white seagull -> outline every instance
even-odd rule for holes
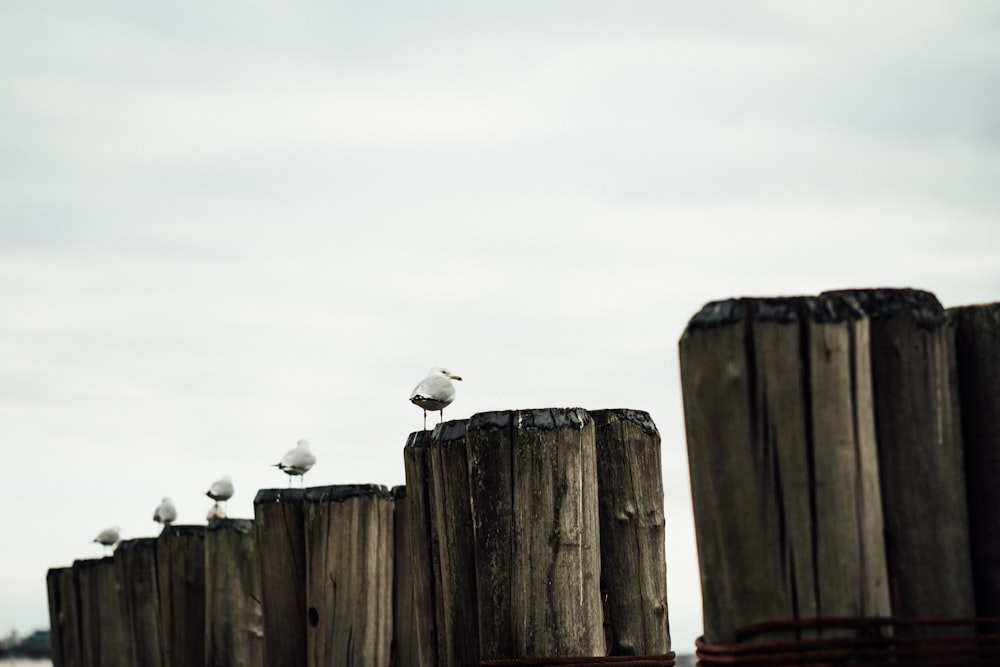
[[[234,493],[234,487],[230,475],[224,475],[223,477],[213,482],[206,494],[209,497],[215,501],[216,513],[223,511],[218,509],[219,501],[227,501]],[[218,518],[225,518],[225,513],[223,512]],[[212,518],[210,511],[210,518]]]
[[[105,553],[107,553],[107,548],[112,547],[119,541],[121,528],[117,526],[112,526],[101,531],[93,541],[102,545],[105,547]]]
[[[443,422],[443,409],[452,403],[455,397],[455,388],[451,380],[463,380],[460,376],[440,367],[433,367],[427,377],[420,382],[411,393],[410,401],[424,410],[424,430],[426,430],[426,416],[428,410],[439,412],[441,422]]]
[[[289,475],[289,486],[291,486],[291,476],[296,475],[302,476],[313,467],[317,459],[310,450],[308,441],[304,439],[299,439],[295,448],[287,452],[279,463],[273,465]],[[304,485],[304,479],[300,478],[300,486]]]
[[[166,526],[171,524],[177,517],[177,511],[172,501],[169,497],[165,497],[155,511],[153,516],[153,520]]]

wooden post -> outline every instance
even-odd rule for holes
[[[709,643],[734,643],[736,628],[756,621],[833,616],[886,616],[888,605],[873,422],[868,404],[870,393],[866,320],[860,310],[846,298],[811,298],[741,299],[707,304],[690,322],[680,341],[680,360],[694,513],[702,581],[705,637]]]
[[[664,502],[661,467],[660,434],[648,413],[634,410],[600,410],[591,412],[595,427],[601,554],[601,580],[608,590],[608,603],[613,642],[610,655],[663,655],[671,650],[667,597]]]
[[[457,667],[479,663],[478,608],[476,591],[475,550],[469,490],[469,473],[466,443],[467,420],[455,420],[436,425],[428,449],[427,483],[433,571],[434,577],[435,624],[438,643],[438,664],[442,667]]]
[[[204,665],[205,655],[205,525],[172,525],[164,527],[158,539],[156,551],[162,624],[162,635],[163,663],[165,667],[196,667]]]
[[[265,665],[286,665],[290,667],[306,667],[306,591],[304,489],[288,488],[276,488],[259,490],[254,501],[256,547],[260,575]]]
[[[956,326],[956,349],[970,526],[970,534],[977,616],[1000,617],[1000,523],[996,520],[1000,515],[1000,303],[949,309],[949,313]]]
[[[227,518],[210,520],[204,540],[205,578],[205,667],[261,667],[263,663],[263,628],[262,624],[259,574],[254,544],[253,520]]]
[[[307,636],[308,664],[312,667],[330,665],[375,666],[382,667],[389,662],[392,634],[393,511],[392,497],[383,485],[342,485],[306,489],[306,590],[308,627]]]
[[[81,606],[82,664],[86,667],[127,667],[132,663],[133,653],[130,634],[126,629],[129,625],[128,609],[123,583],[118,578],[114,555],[99,559],[79,560],[74,563],[74,568]]]
[[[473,516],[475,530],[481,658],[486,659],[605,655],[605,643],[599,583],[600,565],[596,465],[593,422],[586,410],[573,408],[526,410],[480,413],[470,419],[467,432]]]
[[[403,453],[406,484],[406,510],[409,544],[397,545],[397,552],[408,554],[404,566],[408,567],[412,586],[412,642],[407,651],[398,653],[399,667],[405,667],[409,664],[418,666],[438,664],[438,645],[435,618],[435,603],[433,586],[432,539],[428,487],[429,467],[428,449],[432,435],[432,431],[419,431],[409,434]]]
[[[74,576],[72,567],[52,568],[47,572],[47,584],[49,599],[50,625],[53,667],[81,667],[79,623],[79,606]]]
[[[159,585],[156,562],[156,539],[152,537],[121,541],[116,551],[117,578],[124,583],[130,618],[126,628],[131,638],[131,642],[135,655],[135,664],[145,667],[160,667],[163,662],[161,642],[162,619],[159,606]]]
[[[417,639],[415,629],[415,613],[413,579],[411,571],[411,561],[409,557],[410,531],[408,500],[405,486],[396,486],[390,490],[394,503],[393,515],[394,519],[394,541],[397,557],[394,557],[393,574],[393,646],[391,664],[397,667],[419,667],[419,663],[415,650]]]
[[[969,617],[975,612],[954,343],[954,329],[937,299],[931,293],[912,290],[881,289],[833,292],[857,301],[871,319],[871,366],[882,497],[893,614],[897,616],[940,616]]]

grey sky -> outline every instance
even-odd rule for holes
[[[688,319],[708,300],[745,295],[804,294],[843,287],[910,286],[934,291],[946,306],[1000,300],[1000,102],[1000,10],[986,2],[796,3],[398,3],[260,2],[90,3],[8,1],[0,5],[0,434],[6,458],[1,471],[0,631],[48,626],[44,570],[102,554],[90,541],[107,524],[119,523],[127,538],[156,534],[151,514],[163,496],[173,497],[182,522],[202,522],[210,501],[202,495],[215,478],[229,472],[237,485],[230,514],[249,517],[255,490],[287,483],[269,466],[304,436],[319,459],[307,483],[403,483],[401,447],[422,418],[406,397],[431,366],[444,364],[466,378],[446,416],[459,419],[483,410],[559,406],[647,409],[662,432],[671,625],[677,651],[688,651],[700,629],[700,604],[675,345]]]

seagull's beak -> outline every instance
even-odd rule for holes
[[[449,377],[453,380],[457,380],[461,381],[462,379],[462,377],[457,375],[450,375]]]

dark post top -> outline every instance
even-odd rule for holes
[[[217,518],[209,521],[207,528],[208,531],[215,531],[229,529],[245,534],[253,533],[254,527],[253,520],[247,519]]]
[[[373,497],[392,498],[387,486],[375,484],[350,484],[348,485],[334,485],[319,487],[312,487],[305,490],[305,500],[309,502],[339,502],[356,497]]]
[[[602,409],[590,411],[589,413],[595,423],[595,427],[599,428],[615,422],[626,421],[633,423],[638,426],[646,433],[650,435],[654,435],[658,433],[657,428],[650,415],[644,411],[629,409]]]
[[[161,536],[178,535],[199,534],[205,532],[206,526],[202,525],[194,525],[186,524],[184,525],[169,525],[164,527],[161,532]]]
[[[819,296],[803,296],[756,298],[746,297],[709,302],[690,319],[687,330],[702,329],[735,324],[747,317],[754,321],[788,323],[807,321],[819,323],[834,323],[858,320],[865,315],[864,306],[853,300],[854,294],[846,291],[825,293]]]
[[[395,500],[398,500],[406,497],[406,485],[398,485],[390,488],[390,493]]]
[[[465,437],[469,420],[464,419],[449,421],[436,425],[432,433],[432,440],[439,442],[451,441],[461,439]]]
[[[854,289],[825,292],[820,296],[834,296],[847,297],[856,300],[865,313],[874,318],[888,318],[901,313],[908,313],[920,327],[927,328],[936,328],[947,321],[947,314],[935,295],[929,292],[907,288],[898,289],[888,288],[878,288],[874,289]]]
[[[405,447],[410,449],[425,446],[430,440],[433,431],[417,431],[409,433]]]
[[[270,489],[260,489],[257,493],[254,500],[254,505],[271,503],[290,502],[296,502],[304,499],[306,490],[301,488],[272,488]]]
[[[156,538],[150,537],[125,540],[120,542],[116,550],[126,552],[143,547],[155,547],[156,542]]]
[[[544,408],[540,409],[528,409],[484,412],[474,414],[469,421],[468,428],[481,430],[502,429],[511,427],[524,428],[532,428],[540,430],[555,430],[563,428],[573,428],[582,429],[588,422],[592,421],[590,414],[582,408]]]

